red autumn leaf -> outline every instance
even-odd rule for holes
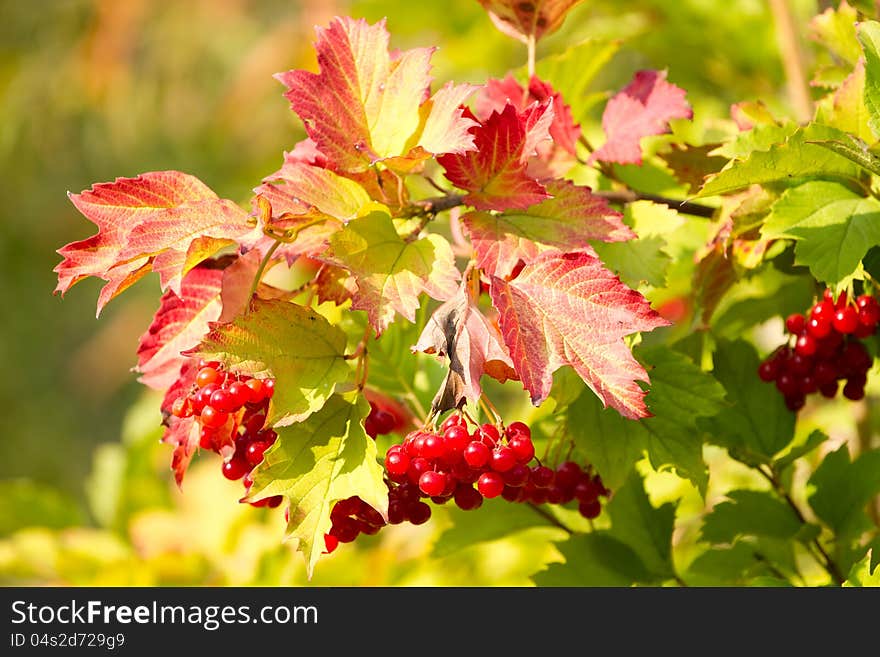
[[[502,213],[471,212],[462,218],[476,254],[477,265],[487,273],[505,278],[510,276],[519,261],[530,262],[541,252],[551,248],[563,251],[573,251],[589,247],[589,240],[616,242],[631,239],[636,236],[622,221],[622,215],[610,207],[605,199],[592,194],[590,188],[576,185],[566,180],[545,181],[547,191],[554,196],[523,211],[509,211]]]
[[[636,419],[650,415],[643,400],[645,393],[635,381],[648,381],[648,375],[632,355],[622,338],[637,331],[646,331],[669,324],[659,316],[640,293],[629,288],[607,269],[591,250],[568,253],[548,252],[526,265],[518,277],[509,282],[497,277],[491,278],[490,295],[498,311],[501,331],[523,385],[536,405],[545,400],[551,389],[553,372],[566,365],[571,366],[606,405],[615,408],[625,417]]]
[[[553,119],[553,111],[548,103],[534,104],[521,113],[510,103],[500,112],[494,112],[479,126],[473,129],[476,150],[461,154],[448,154],[438,158],[438,162],[445,168],[445,176],[456,186],[469,192],[464,199],[465,203],[481,210],[524,209],[549,197],[543,185],[527,173],[527,162],[540,143],[548,138],[550,125]]]
[[[608,141],[591,155],[591,159],[622,164],[642,164],[642,155],[640,140],[644,137],[658,135],[670,132],[669,121],[673,119],[690,119],[693,115],[684,90],[666,81],[666,71],[645,70],[636,73],[631,83],[608,101],[603,115],[602,124]]]
[[[168,389],[161,404],[161,409],[166,427],[162,442],[170,445],[174,448],[171,467],[175,474],[176,483],[180,486],[187,468],[199,444],[200,427],[193,416],[186,418],[178,418],[171,415],[171,411],[174,401],[181,397],[188,395],[195,386],[195,378],[198,370],[197,359],[184,358],[178,372],[178,376]]]
[[[493,111],[501,112],[508,102],[514,105],[519,111],[523,111],[534,102],[545,103],[552,98],[554,117],[549,129],[551,140],[538,143],[536,155],[529,160],[528,173],[537,178],[560,177],[576,162],[576,144],[581,134],[580,126],[574,122],[570,106],[565,103],[560,93],[555,91],[550,84],[535,76],[531,77],[527,88],[523,87],[510,73],[504,80],[490,79],[475,98],[475,115],[482,121],[486,120]]]
[[[197,345],[208,330],[208,324],[217,320],[221,312],[221,284],[223,270],[197,266],[183,278],[179,296],[171,290],[166,291],[161,300],[160,305],[148,330],[141,336],[138,349],[138,370],[141,374],[139,381],[153,388],[161,390],[169,388],[179,376],[182,363],[188,360],[179,353]]]
[[[221,199],[197,178],[175,171],[145,173],[135,178],[118,178],[115,182],[98,184],[80,194],[70,194],[71,201],[84,215],[98,226],[98,233],[86,239],[66,245],[58,251],[65,259],[54,269],[58,276],[56,292],[63,294],[74,284],[88,276],[95,276],[108,281],[99,295],[98,314],[106,303],[151,270],[159,272],[162,290],[170,288],[179,294],[182,277],[198,263],[252,230],[244,211],[231,201]]]
[[[428,322],[413,350],[449,358],[449,369],[445,380],[433,403],[433,411],[438,412],[460,407],[465,399],[477,401],[482,393],[480,379],[484,373],[501,382],[518,377],[498,331],[481,312],[469,294],[466,282],[454,297],[437,308]]]
[[[524,42],[533,37],[536,41],[558,29],[562,24],[568,11],[582,0],[479,0],[480,4],[490,12],[490,16],[498,28],[504,33]]]
[[[472,90],[471,86],[447,87],[430,99],[430,60],[434,49],[425,48],[389,53],[389,37],[384,20],[371,26],[364,20],[336,17],[326,29],[318,28],[316,45],[320,74],[296,69],[276,76],[288,89],[286,96],[319,150],[338,171],[363,171],[377,161],[408,156],[419,148],[429,154],[461,152],[471,147],[471,139],[466,129],[473,123],[463,117],[459,105]]]

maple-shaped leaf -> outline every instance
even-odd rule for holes
[[[181,366],[185,359],[181,352],[196,346],[208,330],[209,323],[217,320],[221,312],[221,286],[224,270],[206,267],[196,267],[183,278],[180,296],[168,289],[161,299],[159,307],[148,330],[141,336],[137,352],[138,358],[137,370],[141,373],[140,382],[155,389],[164,390],[170,387],[179,376]]]
[[[430,99],[430,59],[434,49],[425,48],[389,53],[389,36],[383,20],[371,26],[364,20],[337,17],[325,28],[318,28],[316,47],[320,73],[294,70],[276,76],[288,89],[285,96],[304,123],[308,134],[328,161],[339,171],[363,171],[376,162],[406,156],[419,148],[431,154],[463,151],[471,146],[465,130],[473,123],[462,116],[460,104],[473,87],[466,86],[457,91],[452,87],[439,91],[434,100]]]
[[[476,150],[461,154],[449,154],[439,157],[438,162],[444,167],[446,178],[457,187],[469,192],[464,198],[464,202],[479,210],[524,209],[548,197],[545,187],[527,172],[528,160],[540,143],[548,138],[553,116],[551,102],[533,104],[521,113],[510,103],[500,112],[492,112],[486,120],[473,130]]]
[[[550,180],[545,182],[546,190],[554,196],[523,211],[509,211],[502,213],[472,212],[462,217],[476,254],[477,265],[490,275],[508,278],[521,259],[526,264],[547,248],[556,248],[562,251],[574,251],[589,247],[589,240],[616,242],[632,239],[636,235],[622,222],[622,215],[610,207],[605,199],[592,194],[590,189],[565,180]]]
[[[529,160],[528,173],[539,179],[562,176],[576,161],[576,144],[581,135],[581,128],[573,119],[571,108],[551,85],[536,76],[530,77],[527,88],[523,86],[509,73],[503,80],[490,79],[475,98],[475,115],[482,121],[487,120],[493,111],[501,112],[508,103],[512,104],[520,111],[524,111],[533,103],[545,103],[551,99],[554,115],[549,131],[551,140],[540,142],[537,146],[537,154]]]
[[[145,173],[134,178],[119,178],[111,183],[100,183],[79,194],[69,194],[71,200],[80,212],[99,227],[98,233],[86,239],[66,245],[58,251],[65,258],[55,269],[59,279],[55,292],[63,295],[74,284],[88,276],[95,276],[108,281],[99,295],[98,314],[106,303],[151,270],[159,272],[162,290],[171,288],[179,297],[181,278],[197,264],[252,230],[244,211],[231,201],[222,199],[195,177],[175,171]]]
[[[496,26],[504,33],[523,42],[528,42],[531,38],[538,42],[543,36],[555,32],[562,24],[568,11],[582,0],[532,0],[528,1],[514,0],[479,0],[480,4],[487,10]]]
[[[449,368],[447,376],[432,404],[432,411],[436,413],[459,407],[467,400],[477,401],[483,392],[480,383],[481,376],[485,374],[501,382],[518,378],[498,330],[484,315],[474,302],[465,283],[454,297],[437,308],[429,320],[413,350],[449,358]]]
[[[644,368],[635,360],[623,339],[627,335],[668,325],[652,308],[640,293],[627,287],[603,265],[590,249],[571,253],[546,252],[525,266],[520,274],[510,282],[493,275],[489,294],[499,314],[500,329],[524,388],[529,391],[534,404],[540,404],[550,393],[553,371],[569,364],[605,404],[618,410],[623,416],[635,419],[650,415],[643,400],[645,393],[635,381],[649,381]]]
[[[276,390],[267,417],[267,425],[283,426],[301,420],[319,409],[333,393],[335,385],[348,377],[350,369],[345,360],[345,333],[311,310],[286,301],[253,299],[247,312],[228,323],[214,325],[198,346],[185,354],[222,362],[233,371],[254,376],[270,376],[276,379]]]
[[[362,397],[352,404],[339,395],[333,395],[319,411],[302,423],[278,430],[278,438],[252,473],[253,481],[248,497],[250,502],[282,494],[290,502],[287,535],[298,540],[297,550],[304,553],[309,577],[325,547],[324,536],[331,528],[330,512],[337,501],[357,496],[387,518],[388,490],[383,480],[383,469],[377,459],[376,443],[364,433],[363,420],[370,411],[369,403]]]
[[[622,90],[609,100],[603,113],[602,124],[607,139],[604,145],[592,154],[591,159],[622,164],[642,164],[642,155],[640,140],[644,137],[658,135],[670,132],[669,121],[673,119],[691,119],[693,115],[684,90],[666,81],[666,71],[643,70],[636,73],[632,81]]]
[[[330,238],[330,246],[325,256],[328,262],[346,269],[354,275],[357,286],[351,308],[365,311],[378,336],[392,321],[395,311],[413,323],[419,304],[419,295],[423,292],[438,300],[446,300],[455,294],[460,276],[455,266],[454,255],[448,242],[441,236],[433,234],[417,239],[405,239],[399,236],[389,215],[378,211],[350,222]]]
[[[352,298],[358,289],[354,277],[345,269],[328,264],[324,264],[315,277],[314,286],[317,298],[322,303],[328,301],[340,306]]]

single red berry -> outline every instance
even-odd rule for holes
[[[531,431],[529,427],[525,423],[521,422],[514,422],[507,426],[507,434],[510,438],[518,434],[522,435],[528,438],[531,438]]]
[[[551,504],[560,504],[564,503],[565,497],[565,490],[558,485],[554,485],[547,489],[547,502]]]
[[[470,435],[466,428],[460,425],[456,425],[445,430],[443,437],[445,451],[450,454],[461,455],[471,441]]]
[[[831,383],[836,381],[837,377],[837,370],[834,365],[826,361],[822,361],[818,363],[814,369],[813,376],[817,384],[820,386]]]
[[[491,455],[491,451],[484,443],[476,441],[472,441],[466,447],[463,454],[465,462],[473,468],[480,468],[484,466],[489,462]]]
[[[249,391],[249,396],[248,401],[252,404],[257,404],[261,402],[265,399],[265,393],[262,380],[255,378],[251,378],[244,382]]]
[[[490,458],[490,466],[494,471],[503,473],[508,471],[516,465],[517,459],[515,452],[510,447],[502,446],[492,451]]]
[[[377,409],[375,413],[371,413],[374,417],[375,424],[379,435],[384,435],[390,433],[394,428],[396,424],[396,419],[394,415],[388,411],[383,409]]]
[[[810,318],[821,318],[823,317],[830,322],[835,310],[833,303],[829,301],[823,301],[814,305],[810,313]]]
[[[200,431],[200,437],[199,444],[201,448],[214,450],[215,446],[215,437],[216,435],[213,429],[206,427],[202,427]]]
[[[775,380],[779,372],[779,362],[773,359],[766,360],[761,363],[758,369],[758,374],[760,379],[765,382],[771,382]]]
[[[192,405],[188,397],[179,397],[172,403],[171,412],[175,417],[181,418],[190,417],[193,413]]]
[[[219,380],[220,376],[219,372],[213,367],[204,367],[199,370],[196,376],[196,383],[198,387],[203,388],[210,384],[215,383]]]
[[[350,518],[342,518],[338,524],[334,523],[329,533],[337,539],[339,543],[349,543],[354,541],[360,533],[357,520]]]
[[[834,291],[830,288],[826,288],[823,292],[823,300],[829,303],[834,303]]]
[[[813,368],[813,360],[808,356],[796,352],[789,361],[787,367],[788,371],[793,374],[799,376],[803,376],[811,372]]]
[[[484,472],[479,478],[477,482],[477,489],[484,498],[493,498],[498,496],[502,493],[505,484],[501,474],[494,472]]]
[[[553,484],[555,477],[555,473],[551,468],[544,466],[537,466],[531,470],[530,479],[530,483],[538,489],[543,489],[547,488]]]
[[[873,335],[877,328],[875,324],[870,324],[861,323],[861,317],[859,325],[852,335],[856,338],[862,339],[867,338]]]
[[[517,488],[524,486],[529,480],[530,471],[528,467],[522,463],[518,463],[502,474],[506,485],[510,487]]]
[[[832,323],[834,329],[842,334],[849,334],[854,332],[859,326],[859,311],[853,306],[847,306],[844,308],[836,311]]]
[[[497,444],[500,439],[500,432],[495,425],[488,423],[484,423],[474,432],[473,437],[474,440],[479,440],[492,449]]]
[[[423,502],[412,502],[407,508],[407,515],[411,523],[415,525],[420,525],[425,523],[431,517],[431,508]]]
[[[776,386],[781,393],[785,396],[793,395],[799,393],[799,382],[797,378],[788,372],[784,372],[776,379]]]
[[[402,475],[406,473],[410,465],[411,459],[405,451],[401,450],[393,452],[388,451],[385,460],[385,467],[388,472],[393,475]]]
[[[818,345],[817,339],[809,332],[805,331],[798,336],[795,346],[796,355],[800,355],[809,357],[816,353]]]
[[[445,448],[442,436],[434,434],[429,434],[425,439],[421,453],[423,457],[430,459],[437,459],[442,458],[445,454]]]
[[[454,502],[459,508],[466,511],[470,510],[474,510],[480,507],[483,502],[483,497],[472,485],[459,483],[456,488],[454,495]]]
[[[563,489],[573,489],[577,482],[580,476],[582,471],[579,465],[571,461],[567,461],[560,465],[556,472],[555,483]]]
[[[806,395],[814,393],[818,390],[818,384],[813,376],[808,375],[803,377],[800,382],[799,390],[802,394]]]
[[[419,487],[422,492],[431,497],[441,495],[446,487],[447,480],[445,475],[441,473],[433,471],[428,471],[421,474],[419,481]]]
[[[823,314],[821,315],[811,317],[807,324],[807,331],[815,338],[820,339],[824,338],[830,334],[832,330],[832,314]]]
[[[233,396],[224,388],[219,388],[213,392],[209,401],[209,404],[219,411],[228,412],[235,410]]]
[[[230,460],[224,462],[222,466],[222,472],[225,477],[230,480],[237,480],[242,478],[245,474],[249,472],[251,468],[246,459],[236,453]]]
[[[806,323],[805,317],[801,314],[796,313],[788,316],[785,323],[787,330],[794,335],[800,334],[805,329]]]
[[[805,397],[802,393],[797,393],[792,395],[785,397],[785,403],[788,409],[795,412],[801,409],[805,404]]]
[[[407,476],[413,484],[418,485],[421,475],[426,472],[432,469],[430,461],[423,457],[416,457],[411,459],[409,467],[407,471]]]
[[[229,416],[228,413],[221,411],[209,405],[203,408],[200,417],[201,425],[212,428],[218,428],[223,426],[227,421]]]
[[[364,430],[366,434],[370,437],[374,439],[379,435],[379,431],[373,416],[372,413],[365,418],[364,423]]]
[[[249,443],[245,451],[246,461],[252,466],[256,466],[262,461],[264,453],[269,448],[270,443],[263,441],[254,441]]]
[[[452,414],[443,422],[441,426],[441,430],[444,431],[449,428],[453,426],[465,426],[466,421],[463,416],[456,414]]]
[[[406,520],[406,508],[403,502],[399,501],[389,502],[388,513],[389,524],[395,525],[400,524]]]
[[[227,390],[232,400],[232,410],[236,410],[242,407],[249,401],[250,393],[249,389],[243,381],[235,381],[230,383]]]
[[[833,381],[833,382],[821,385],[819,388],[820,394],[824,397],[829,398],[833,398],[836,396],[838,389],[838,385],[837,381]]]
[[[271,378],[263,379],[263,394],[266,399],[270,399],[274,396],[275,388],[275,379]]]
[[[578,511],[584,518],[593,519],[599,516],[601,512],[601,505],[598,499],[580,502],[578,506]]]
[[[195,409],[199,414],[203,408],[210,403],[210,399],[213,394],[220,387],[215,383],[209,383],[197,392],[194,399],[195,405]]]
[[[535,448],[530,438],[521,433],[515,435],[508,441],[508,446],[514,453],[518,462],[524,464],[529,462],[535,456]]]

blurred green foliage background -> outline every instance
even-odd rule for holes
[[[388,19],[393,47],[441,46],[434,58],[436,80],[480,81],[524,65],[524,47],[498,33],[475,0],[437,0],[415,3],[404,0],[44,0],[38,3],[0,0],[0,181],[4,216],[0,244],[2,319],[0,323],[0,401],[0,582],[135,583],[286,583],[303,581],[300,559],[281,543],[282,522],[278,515],[235,504],[239,489],[220,478],[215,462],[192,470],[183,496],[173,488],[167,465],[171,450],[158,444],[158,400],[134,381],[135,347],[159,301],[158,283],[153,276],[110,305],[96,322],[93,309],[101,281],[83,281],[62,300],[52,295],[57,248],[94,232],[64,196],[98,182],[151,170],[178,169],[197,175],[222,196],[248,203],[251,187],[280,164],[281,153],[304,135],[271,74],[291,68],[315,67],[311,27],[339,14]],[[586,39],[620,39],[623,46],[586,92],[601,93],[621,88],[640,67],[667,68],[670,80],[688,90],[698,124],[727,117],[730,103],[761,97],[778,114],[790,114],[771,13],[764,0],[588,0],[574,10],[561,31],[540,44],[539,58]],[[529,532],[467,552],[467,557],[422,558],[447,521],[367,539],[319,567],[315,583],[368,584],[522,584],[539,563],[556,558],[546,541],[529,541]],[[800,0],[791,3],[803,28],[822,3]],[[589,118],[594,131],[602,111],[598,103]]]

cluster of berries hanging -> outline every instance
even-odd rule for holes
[[[195,416],[200,426],[200,447],[220,453],[224,446],[232,445],[235,451],[222,463],[222,473],[229,480],[242,480],[247,493],[252,483],[250,473],[255,466],[260,463],[266,450],[273,444],[277,437],[277,432],[265,426],[268,405],[274,393],[275,382],[272,378],[260,379],[221,370],[219,363],[201,361],[195,379],[195,384],[190,391],[173,402],[171,409],[173,415],[180,418]],[[284,499],[280,496],[273,496],[250,504],[259,507],[278,507]]]
[[[804,406],[807,395],[817,392],[828,398],[836,397],[840,381],[844,381],[843,394],[847,399],[858,400],[864,397],[867,372],[872,365],[872,358],[861,340],[874,334],[880,321],[880,303],[871,295],[860,295],[851,304],[845,292],[840,294],[835,303],[832,290],[826,290],[821,298],[805,315],[793,314],[786,319],[786,327],[791,337],[788,342],[777,349],[759,366],[758,374],[762,381],[775,383],[790,410],[797,411]]]
[[[509,502],[565,504],[577,500],[579,512],[586,518],[595,518],[602,512],[600,498],[610,495],[599,476],[571,461],[566,461],[555,471],[539,463],[529,466],[536,455],[529,427],[521,422],[513,422],[502,432],[493,424],[482,424],[469,431],[465,417],[455,414],[444,422],[439,433],[423,430],[410,432],[401,444],[391,445],[385,456],[386,484],[389,489],[388,524],[398,524],[408,521],[417,525],[425,523],[431,516],[431,508],[424,500],[442,505],[452,500],[461,510],[474,510],[482,505],[484,498],[501,497]],[[332,551],[340,543],[352,542],[361,533],[369,535],[377,533],[386,523],[377,511],[356,496],[337,502],[331,512],[332,527],[325,539],[327,551]]]

